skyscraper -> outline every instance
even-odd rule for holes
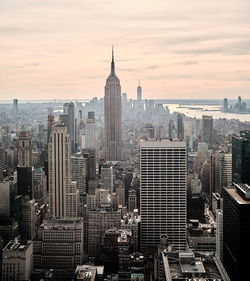
[[[140,81],[139,80],[139,84],[137,88],[137,100],[140,100],[141,102],[142,98],[142,89],[140,85]]]
[[[90,148],[95,148],[96,146],[95,128],[95,121],[94,112],[88,112],[88,119],[86,121],[86,143],[85,145],[87,149]]]
[[[18,141],[18,166],[23,167],[28,167],[32,166],[32,138],[30,132],[26,131],[21,131],[20,134]]]
[[[72,204],[74,209],[78,207],[77,196],[74,183],[71,182],[71,164],[70,151],[71,141],[66,127],[62,124],[57,124],[53,129],[50,141],[48,145],[49,179],[49,210],[50,216],[57,217],[67,217],[72,216]],[[72,200],[77,202],[72,203]]]
[[[224,98],[223,103],[223,110],[224,112],[228,112],[228,99],[226,98]]]
[[[68,131],[71,141],[71,149],[72,153],[75,152],[76,146],[75,126],[75,116],[74,105],[71,101],[70,103],[65,103],[64,106],[64,114],[67,114],[68,116],[67,120],[68,122],[64,124],[67,126]]]
[[[168,234],[169,243],[180,250],[184,250],[186,245],[186,189],[187,161],[186,142],[180,141],[163,140],[161,141],[142,141],[140,149],[141,194],[140,196],[141,224],[141,250],[144,251],[150,247],[156,247],[160,241],[160,235],[164,234]]]
[[[212,144],[212,140],[213,124],[213,117],[211,116],[203,115],[202,118],[202,140],[207,143],[210,148]]]
[[[52,127],[53,127],[55,119],[54,115],[50,114],[52,115],[48,115],[47,131],[47,142],[49,142],[52,131]]]
[[[239,136],[234,135],[232,138],[232,172],[233,182],[240,183],[246,183],[250,185],[250,134],[250,130],[248,131],[241,131]]]
[[[223,191],[223,263],[231,281],[245,280],[249,280],[249,261],[246,257],[249,255],[250,247],[249,241],[250,233],[250,186],[242,184],[235,184],[235,188],[224,188]]]
[[[17,178],[17,187],[18,195],[29,196],[30,199],[34,198],[34,189],[33,191],[34,186],[33,177],[34,169],[32,165],[32,138],[30,132],[26,131],[21,131],[20,134],[18,141],[18,157]]]
[[[4,162],[5,164],[4,158],[5,154],[4,156],[5,153],[3,148],[0,142],[0,182],[2,182],[4,178]]]
[[[111,72],[109,76],[106,81],[105,89],[104,104],[104,157],[106,161],[118,161],[122,159],[122,134],[121,125],[122,127],[121,118],[121,89],[120,82],[118,78],[115,73],[115,68],[113,48],[112,53]]]
[[[177,138],[181,140],[185,139],[184,138],[184,125],[182,117],[183,116],[179,113],[178,113],[177,118]]]
[[[169,139],[174,139],[175,137],[175,129],[174,122],[175,121],[171,120],[169,122]]]

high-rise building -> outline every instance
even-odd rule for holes
[[[106,161],[118,161],[122,159],[122,135],[121,102],[121,89],[120,82],[118,78],[115,73],[115,67],[113,49],[112,51],[111,72],[109,76],[106,81],[105,89],[104,104],[104,157]]]
[[[217,209],[216,214],[216,254],[217,256],[223,264],[223,210],[221,209]]]
[[[207,143],[210,148],[212,144],[213,128],[213,117],[211,116],[203,115],[202,118],[202,140]]]
[[[72,196],[77,200],[77,191],[72,191],[75,189],[74,184],[72,186],[71,179],[71,155],[70,151],[71,141],[66,127],[62,124],[57,124],[53,129],[50,141],[48,145],[49,177],[48,176],[49,184],[49,214],[54,217],[69,217],[72,212],[71,204]],[[75,207],[79,203],[75,202]]]
[[[143,252],[150,247],[157,247],[160,241],[160,235],[167,234],[169,239],[170,243],[180,250],[185,249],[186,243],[186,195],[187,161],[186,142],[180,141],[163,140],[161,141],[141,141],[140,154],[141,189],[140,198],[141,222],[141,248]]]
[[[105,163],[101,169],[101,179],[102,187],[111,191],[112,193],[113,191],[113,167]]]
[[[218,158],[219,164],[219,191],[220,193],[223,187],[228,187],[232,185],[232,155],[231,153],[219,152],[218,154],[219,160]]]
[[[223,191],[223,263],[231,281],[245,280],[249,279],[249,269],[248,271],[249,263],[247,257],[250,251],[249,239],[250,235],[250,186],[246,184],[235,184],[235,188],[224,188]]]
[[[52,115],[48,115],[47,131],[47,143],[49,142],[52,131],[53,126],[55,121],[55,119],[54,115],[50,114]]]
[[[77,153],[76,155],[71,156],[71,174],[72,180],[77,182],[77,188],[79,189],[80,195],[86,195],[86,193],[87,187],[86,189],[88,172],[87,169],[88,169],[87,164],[87,158],[84,158],[82,154],[81,153]]]
[[[88,112],[88,119],[86,121],[86,137],[85,142],[86,140],[85,146],[87,149],[90,148],[95,148],[96,146],[95,126],[95,121],[94,112]]]
[[[171,120],[169,122],[169,139],[174,139],[175,137],[175,127],[174,122],[175,121]]]
[[[89,257],[93,257],[99,260],[101,256],[101,245],[103,237],[104,234],[106,230],[116,227],[119,228],[121,224],[121,215],[120,211],[106,210],[90,210],[88,214],[88,255]]]
[[[11,240],[5,247],[3,250],[2,271],[2,281],[6,281],[21,280],[26,281],[30,280],[31,273],[33,268],[33,244],[30,240],[26,243],[21,243]]]
[[[3,182],[0,182],[0,220],[1,224],[5,224],[10,222],[11,218],[11,203],[14,203],[12,202],[11,201],[11,182],[7,181]]]
[[[140,81],[139,80],[139,84],[137,88],[137,100],[140,100],[141,102],[142,98],[142,89],[140,85]]]
[[[117,206],[120,206],[124,207],[125,205],[125,190],[123,186],[121,185],[120,185],[116,187],[116,192],[117,202]]]
[[[4,153],[5,154],[4,150],[0,142],[0,184],[4,179],[4,171],[5,157]]]
[[[19,221],[19,225],[21,237],[22,240],[33,240],[36,234],[35,230],[36,218],[35,200],[33,199],[31,200],[30,201],[28,197],[24,197],[22,201],[21,208],[21,213]]]
[[[32,165],[32,138],[30,132],[26,131],[21,131],[20,134],[18,141],[18,156],[17,177],[17,187],[18,195],[29,196],[30,199],[34,198],[34,169]]]
[[[14,99],[13,102],[13,113],[16,118],[17,118],[18,114],[18,99]]]
[[[219,168],[218,157],[218,153],[215,151],[213,151],[210,156],[209,171],[209,198],[210,208],[212,204],[212,199],[213,193],[218,192],[219,192]]]
[[[223,103],[223,110],[224,112],[228,112],[228,99],[226,98],[224,98]]]
[[[64,114],[67,114],[68,116],[67,121],[69,121],[65,124],[67,127],[71,142],[71,149],[72,153],[75,152],[76,148],[76,142],[75,125],[75,110],[74,105],[71,101],[70,103],[65,103],[64,106]]]
[[[20,134],[18,141],[18,166],[21,167],[31,167],[32,165],[32,138],[30,132],[26,131],[21,131]]]
[[[183,116],[179,113],[178,113],[177,118],[177,138],[181,140],[185,139],[184,138],[184,125],[182,117]]]
[[[233,182],[250,184],[250,134],[250,130],[248,131],[241,131],[239,136],[234,135],[232,138],[232,176]]]
[[[129,188],[128,197],[128,210],[129,212],[133,212],[136,208],[137,210],[137,197],[136,190],[131,188],[130,190]]]

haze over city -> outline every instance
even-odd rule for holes
[[[77,1],[63,0],[38,1],[30,0],[1,0],[0,5],[0,32],[1,36],[0,96],[1,100],[14,98],[38,100],[45,99],[85,99],[103,96],[103,87],[109,67],[111,55],[111,44],[115,46],[116,68],[121,82],[122,92],[126,92],[129,98],[135,98],[139,79],[144,88],[144,98],[161,99],[181,99],[208,98],[221,99],[225,97],[235,98],[239,95],[250,98],[250,56],[249,45],[250,15],[250,2],[243,0],[200,1],[194,0],[187,1],[143,0],[134,1],[94,0]]]

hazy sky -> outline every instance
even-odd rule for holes
[[[0,0],[0,99],[10,99],[14,98],[25,99],[80,99],[104,96],[105,81],[110,71],[111,45],[115,45],[116,72],[121,81],[122,91],[127,93],[130,98],[135,98],[137,85],[140,78],[143,89],[143,98],[219,98],[228,97],[234,98],[240,95],[244,98],[250,98],[250,0],[79,0]]]

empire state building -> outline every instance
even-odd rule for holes
[[[121,125],[122,121],[121,116],[121,89],[120,82],[118,78],[115,73],[114,53],[112,47],[112,53],[111,72],[106,81],[105,89],[104,104],[104,157],[106,161],[117,161],[122,160],[122,136]]]

